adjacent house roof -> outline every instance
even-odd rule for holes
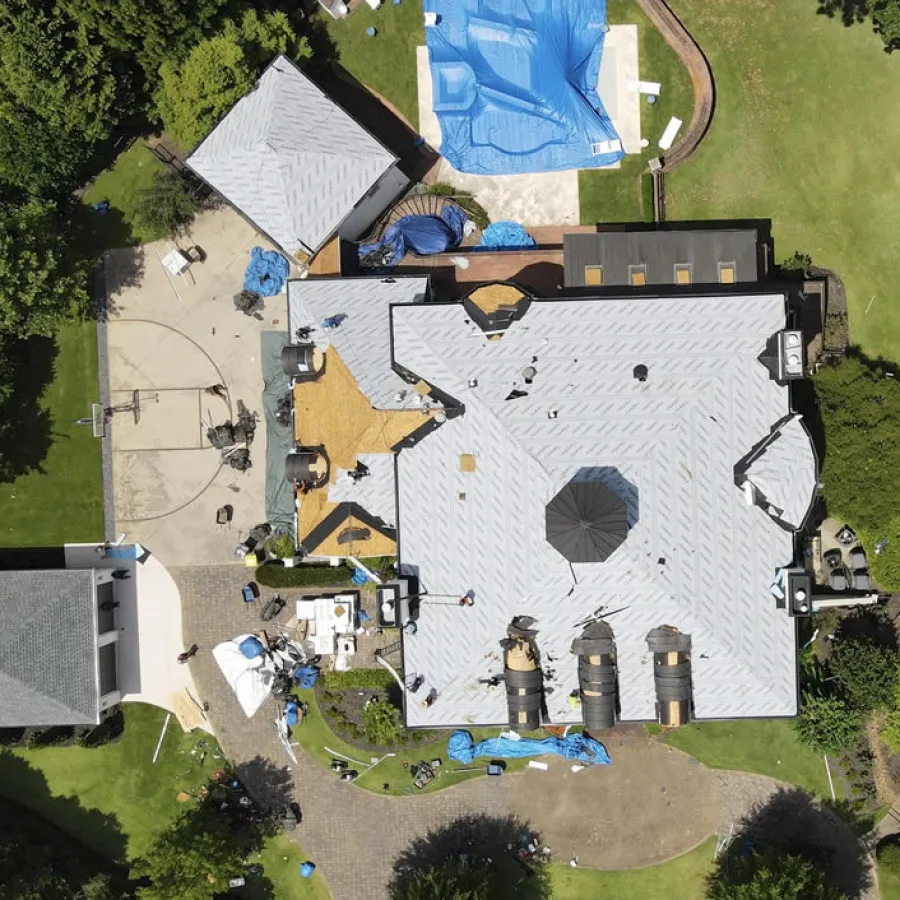
[[[761,245],[756,229],[715,230],[709,229],[648,231],[577,233],[563,235],[566,286],[579,287],[591,284],[617,287],[632,285],[632,267],[644,266],[645,285],[668,285],[681,284],[676,275],[676,265],[688,267],[680,276],[685,284],[755,283],[759,276]],[[594,281],[589,281],[586,267],[602,266],[602,274],[595,273]],[[731,278],[720,274],[720,266],[733,269]]]
[[[398,160],[285,56],[279,56],[264,72],[253,91],[236,104],[186,161],[190,167],[289,254],[316,252],[375,183]]]
[[[100,689],[97,650],[97,618],[94,573],[89,570],[34,570],[0,572],[0,726],[90,725],[99,722]]]
[[[791,528],[748,501],[738,484],[736,467],[790,412],[788,387],[774,381],[758,358],[770,337],[786,326],[784,294],[715,296],[535,301],[499,340],[488,340],[461,304],[420,304],[393,308],[394,361],[464,404],[464,410],[397,456],[400,563],[417,573],[425,593],[414,635],[404,635],[405,668],[426,680],[422,692],[437,691],[433,705],[407,704],[407,723],[415,727],[506,722],[506,693],[482,683],[503,670],[499,643],[514,615],[533,615],[545,671],[546,701],[551,722],[577,722],[581,713],[567,704],[578,683],[576,658],[569,652],[586,616],[603,609],[616,641],[622,720],[655,719],[654,665],[645,638],[657,626],[670,625],[691,636],[694,713],[699,718],[795,715],[797,705],[794,623],[768,591],[778,568],[793,563]],[[546,506],[570,480],[603,482],[626,506],[628,535],[604,563],[572,564],[546,538]],[[815,459],[809,451],[778,455],[781,483],[808,503],[816,484]],[[473,591],[473,607],[429,601],[427,595],[459,596]]]

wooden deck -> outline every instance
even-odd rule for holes
[[[294,385],[294,410],[295,438],[298,444],[309,447],[324,447],[330,461],[330,483],[334,482],[340,469],[355,469],[359,453],[389,453],[394,445],[421,426],[429,414],[424,411],[390,411],[373,409],[358,387],[355,379],[332,347],[326,352],[325,373],[319,380]],[[323,520],[334,512],[338,505],[328,500],[328,485],[309,493],[301,498],[298,513],[298,540],[313,555],[341,556],[352,555],[363,557],[394,555],[396,551],[395,541],[352,517],[337,523],[328,536],[312,547],[304,540]],[[350,544],[337,545],[337,535],[347,527],[369,528],[370,539]]]

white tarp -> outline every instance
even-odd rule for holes
[[[249,660],[240,652],[239,644],[252,635],[245,634],[218,645],[211,651],[227,681],[232,688],[241,706],[248,718],[254,715],[271,692],[274,676],[274,665],[269,657],[265,654]]]

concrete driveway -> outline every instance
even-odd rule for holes
[[[106,260],[108,315],[107,336],[111,406],[123,407],[111,420],[115,529],[150,549],[165,566],[234,562],[234,546],[250,527],[265,520],[265,427],[261,422],[251,449],[252,469],[242,473],[221,465],[220,455],[205,439],[206,425],[236,418],[238,398],[252,411],[261,411],[262,379],[260,357],[260,330],[286,328],[286,295],[268,298],[262,322],[235,311],[232,299],[240,290],[252,246],[272,247],[233,210],[225,206],[199,215],[190,233],[178,241],[181,248],[197,244],[208,256],[182,276],[170,276],[160,261],[176,244],[166,241],[109,253]],[[227,503],[235,508],[230,526],[216,526],[216,510]],[[221,383],[226,389],[224,398],[207,393],[205,389]],[[140,407],[139,419],[128,407],[136,397]]]

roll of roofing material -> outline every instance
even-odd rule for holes
[[[682,725],[690,721],[692,696],[690,655],[691,645],[691,636],[682,634],[669,625],[652,630],[647,636],[648,647],[654,655],[654,675],[657,699],[657,716],[660,725],[673,727]]]
[[[504,667],[510,727],[515,731],[522,732],[535,730],[540,728],[543,684],[543,675],[538,663],[536,650],[533,644],[533,632],[529,633],[511,625],[508,639],[500,643],[504,649]]]
[[[573,641],[571,650],[578,658],[579,689],[584,727],[588,733],[613,727],[616,720],[617,673],[614,641],[612,630],[606,622],[595,622],[587,627],[580,638]]]

